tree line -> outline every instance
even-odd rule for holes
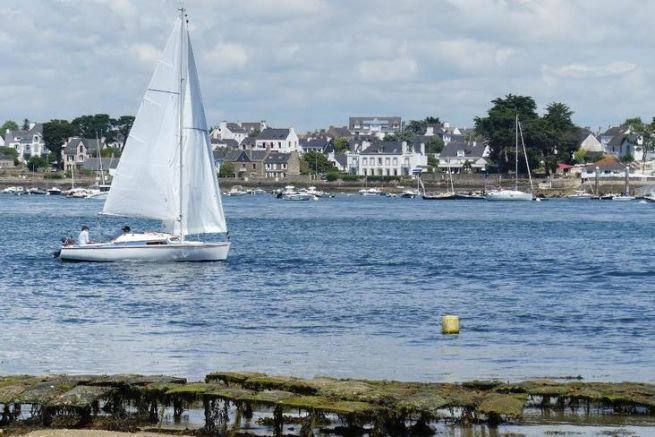
[[[43,142],[51,155],[51,159],[59,166],[61,165],[61,149],[69,137],[78,137],[91,139],[104,138],[106,143],[118,142],[120,150],[110,150],[111,154],[119,152],[124,146],[134,121],[135,117],[130,115],[124,115],[114,119],[107,114],[80,115],[71,121],[60,119],[53,119],[43,124]],[[1,128],[3,136],[7,129],[18,130],[19,126],[16,122],[9,120],[4,123]],[[29,130],[30,120],[24,119],[21,130]],[[102,151],[100,155],[104,156],[108,152]]]

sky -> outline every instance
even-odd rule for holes
[[[655,37],[651,23],[655,13],[655,1],[623,0],[185,0],[208,122],[266,120],[275,127],[294,127],[300,131],[347,124],[349,116],[402,116],[404,120],[436,116],[457,126],[472,126],[474,117],[485,115],[494,99],[510,93],[534,97],[541,112],[550,102],[565,102],[574,112],[574,122],[598,130],[637,115],[648,121],[655,115]],[[0,119],[47,121],[53,118],[71,119],[82,114],[107,113],[113,116],[136,113],[155,64],[177,17],[178,0],[2,0],[0,35]]]

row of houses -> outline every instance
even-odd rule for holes
[[[647,151],[644,157],[643,138],[634,132],[627,126],[616,126],[608,129],[604,132],[597,135],[588,129],[582,129],[579,136],[579,149],[584,150],[589,153],[596,154],[604,154],[616,157],[621,160],[625,158],[629,155],[636,161],[649,161],[655,159],[655,154],[651,151]]]

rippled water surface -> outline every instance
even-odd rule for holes
[[[125,223],[116,219],[95,219],[102,206],[100,201],[5,195],[0,196],[0,373],[85,372],[128,372],[176,374],[194,378],[216,369],[254,370],[303,376],[322,375],[413,380],[457,381],[493,377],[512,379],[541,376],[582,376],[586,379],[654,381],[655,348],[655,205],[635,202],[551,201],[536,203],[437,202],[352,196],[309,202],[285,202],[264,195],[224,199],[233,245],[229,261],[222,263],[180,264],[65,264],[50,256],[62,236],[75,233],[81,224],[91,224],[92,236],[111,235]],[[447,312],[460,315],[463,332],[457,336],[440,335],[440,317]],[[145,229],[149,223],[132,221],[132,228]]]

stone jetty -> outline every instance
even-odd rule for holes
[[[623,424],[655,424],[655,384],[536,380],[514,383],[495,381],[474,381],[461,384],[358,380],[321,377],[309,379],[244,372],[215,372],[207,375],[204,381],[190,382],[183,378],[164,376],[118,375],[88,375],[8,376],[0,377],[0,406],[2,413],[0,428],[8,433],[37,428],[87,428],[120,430],[161,429],[166,417],[173,425],[188,411],[196,410],[200,419],[196,426],[176,427],[176,433],[195,435],[247,434],[249,429],[264,428],[268,434],[310,436],[321,432],[348,435],[431,435],[436,424],[443,422],[465,425],[482,423],[493,426],[506,422],[520,423],[526,411],[569,411],[578,417],[620,413]]]

